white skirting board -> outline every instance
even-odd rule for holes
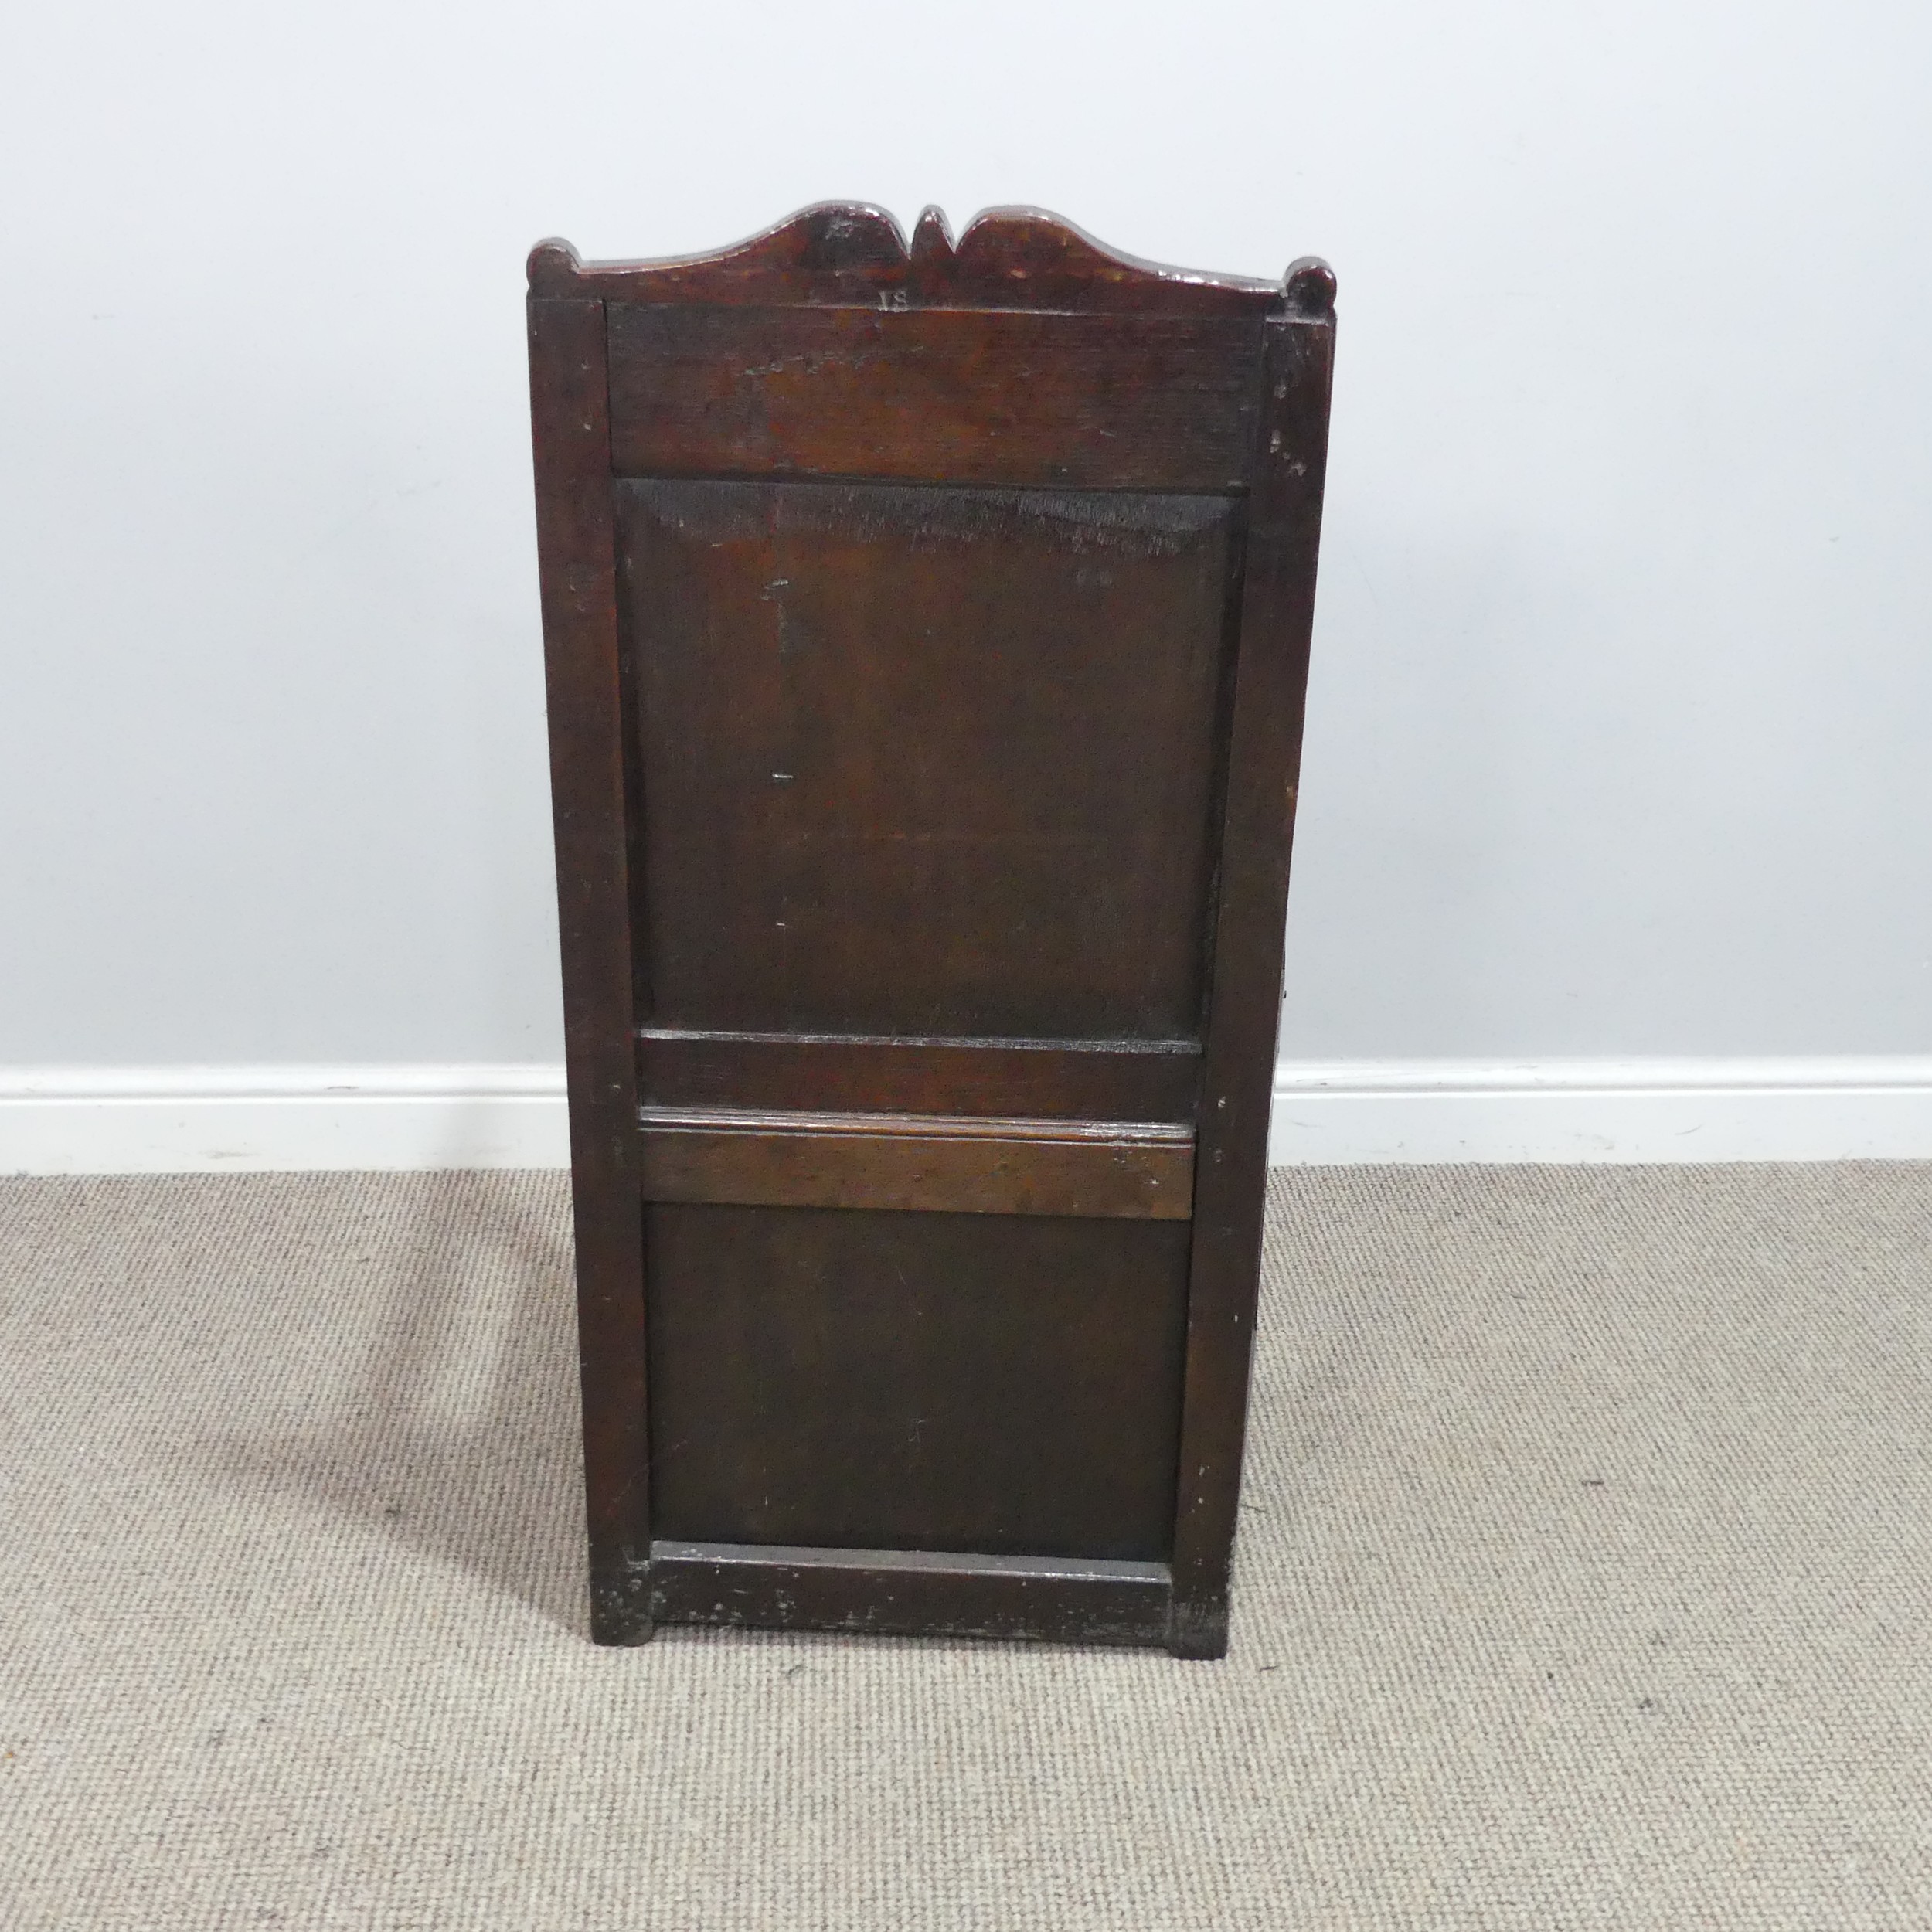
[[[1842,1059],[1577,1060],[1511,1064],[1466,1062],[1284,1063],[1277,1070],[1270,1154],[1277,1164],[1668,1162],[1932,1158],[1932,1057]],[[563,1168],[569,1160],[562,1069],[541,1065],[0,1070],[0,1174]]]
[[[0,1175],[562,1168],[570,1164],[564,1079],[560,1065],[468,1065],[0,1069]]]
[[[1563,1060],[1527,1063],[1419,1062],[1282,1063],[1277,1069],[1270,1139],[1270,1162],[1296,1165],[1393,1163],[1666,1163],[1932,1158],[1932,1057]]]

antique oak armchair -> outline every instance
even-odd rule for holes
[[[1223,1654],[1257,1277],[1283,930],[1327,435],[1335,282],[1311,259],[1276,286],[1150,267],[1031,210],[983,213],[955,244],[935,209],[911,236],[875,209],[821,206],[715,257],[603,265],[548,241],[530,257],[529,318],[573,1165],[594,1636],[636,1642],[668,1621],[1160,1644],[1185,1657]]]

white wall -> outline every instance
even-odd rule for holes
[[[0,1067],[497,1066],[560,1056],[519,299],[528,243],[559,232],[594,254],[702,250],[832,196],[917,209],[1034,201],[1141,255],[1270,276],[1300,252],[1327,253],[1341,276],[1339,377],[1283,1049],[1301,1062],[1912,1055],[1932,1052],[1932,349],[1926,288],[1932,250],[1931,15],[1897,4],[1488,4],[745,5],[134,5],[10,9],[0,39],[0,180],[9,294],[0,308]]]

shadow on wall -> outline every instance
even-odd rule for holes
[[[568,1175],[451,1172],[384,1177],[359,1223],[352,1199],[338,1263],[340,1296],[321,1281],[322,1333],[347,1356],[333,1390],[317,1398],[315,1420],[274,1430],[229,1431],[209,1446],[209,1464],[242,1488],[312,1502],[435,1560],[454,1566],[578,1635],[588,1637]],[[368,1189],[369,1176],[342,1175],[344,1195]],[[317,1362],[318,1381],[328,1382],[328,1363]]]

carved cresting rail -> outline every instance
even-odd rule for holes
[[[1245,1418],[1285,902],[1327,437],[1334,279],[1304,260],[1279,285],[1182,273],[1124,258],[1039,212],[992,210],[954,241],[936,209],[903,233],[876,209],[821,206],[716,256],[589,264],[561,242],[529,258],[533,415],[570,1087],[594,1634],[635,1641],[667,1620],[1164,1643],[1181,1655],[1222,1654]]]

